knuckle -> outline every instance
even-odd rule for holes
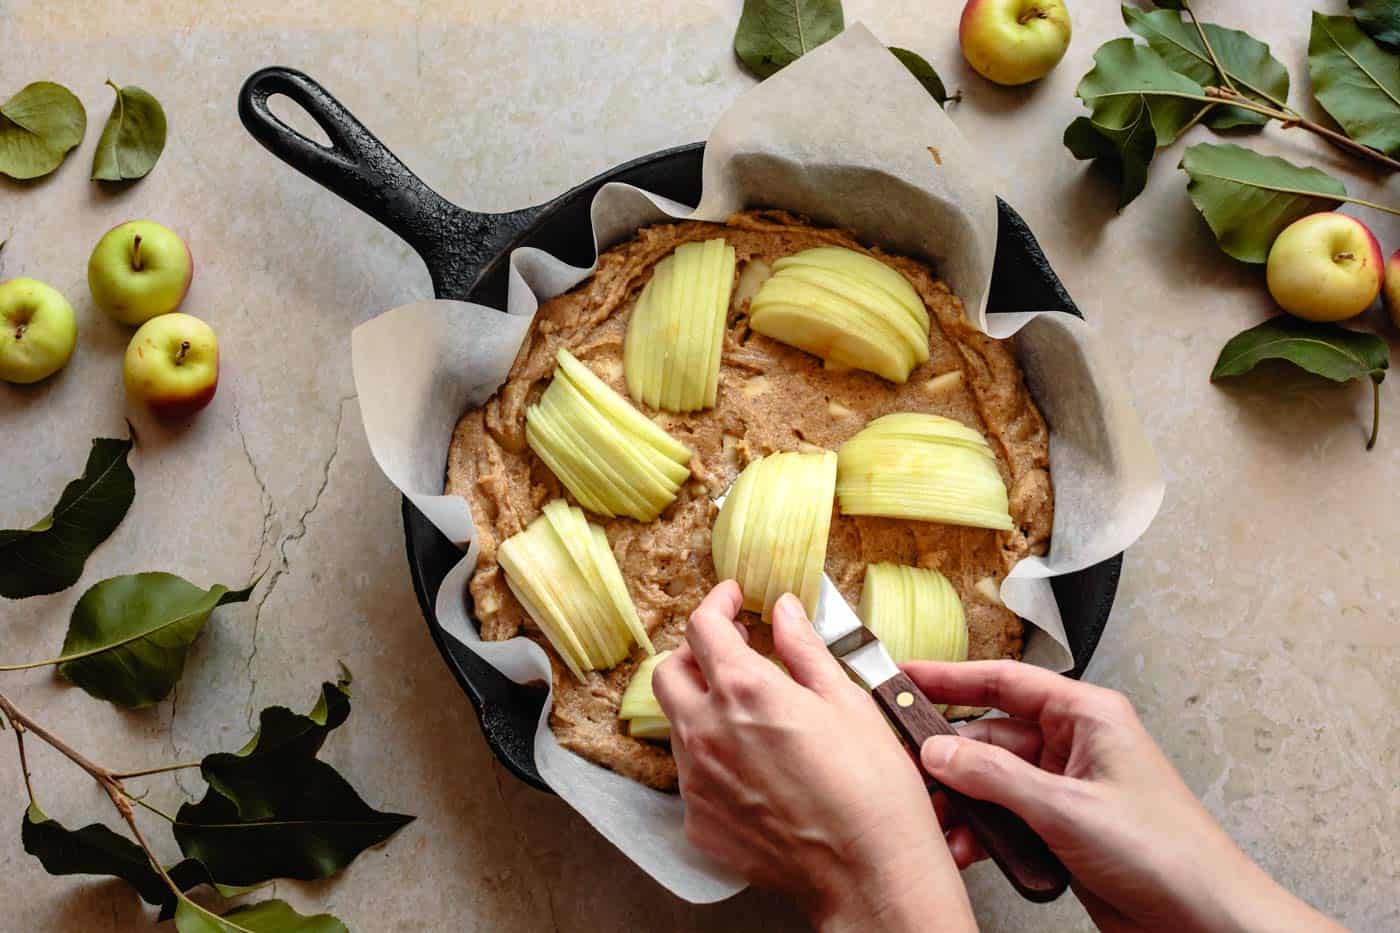
[[[1136,718],[1136,712],[1130,700],[1122,693],[1116,690],[1108,689],[1101,689],[1095,698],[1099,713],[1108,719],[1121,722],[1126,721],[1131,721]]]
[[[765,684],[762,676],[747,665],[732,665],[719,680],[718,686],[725,698],[740,705],[751,705],[759,701],[765,693]]]

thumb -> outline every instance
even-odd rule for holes
[[[1021,816],[1030,826],[1044,837],[1046,828],[1060,823],[1065,778],[1042,770],[1003,747],[962,737],[939,735],[926,740],[920,751],[920,759],[927,772],[939,782],[969,797],[1001,805]]]
[[[796,682],[824,696],[831,696],[835,691],[849,687],[849,681],[839,664],[816,633],[800,601],[793,594],[785,594],[777,601],[772,614],[773,639],[775,652]]]

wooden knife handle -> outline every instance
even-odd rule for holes
[[[1020,894],[1028,900],[1039,903],[1051,901],[1059,897],[1069,885],[1070,876],[1062,862],[1021,818],[1005,807],[968,797],[944,786],[952,808],[969,827],[977,840]],[[957,735],[953,727],[905,673],[901,672],[872,691],[874,698],[892,722],[918,762],[923,742],[934,735]]]

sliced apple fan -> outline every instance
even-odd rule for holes
[[[810,249],[775,261],[773,275],[764,282],[750,304],[752,330],[813,354],[826,361],[872,372],[897,384],[906,382],[912,369],[929,359],[930,319],[921,298],[901,273],[871,256],[845,248],[828,246]]]
[[[543,512],[527,528],[502,542],[497,556],[510,589],[574,675],[582,682],[586,671],[611,668],[628,655],[634,643],[640,644],[649,655],[655,651],[636,611],[602,527],[589,523],[581,510],[558,498],[545,506]]]
[[[858,614],[898,664],[912,660],[965,661],[968,654],[968,632],[962,604],[950,582],[938,571],[883,562],[867,566]]]
[[[772,454],[749,464],[734,483],[713,528],[712,549],[718,578],[738,580],[744,597],[744,609],[761,613],[763,620],[769,620],[773,606],[781,595],[790,591],[798,596],[809,614],[815,612],[828,541],[836,476],[837,457],[833,452],[807,453],[785,452]]]
[[[670,724],[655,696],[652,684],[653,674],[657,665],[672,653],[668,650],[643,659],[635,671],[623,695],[617,718],[626,722],[630,735],[637,738],[666,739],[670,737]]]
[[[690,450],[652,422],[566,350],[560,348],[553,380],[538,402],[526,410],[526,442],[586,510],[607,517],[625,516],[651,522],[673,501],[689,475]]]
[[[641,293],[630,318],[624,344],[624,372],[628,391],[632,398],[651,407],[679,413],[714,407],[716,401],[721,354],[736,264],[735,249],[722,238],[680,245],[673,253],[658,263]]]
[[[1012,529],[1007,490],[990,447],[981,433],[949,418],[919,413],[896,413],[874,420],[839,448],[836,494],[843,514],[879,516],[937,522],[1006,531]]]

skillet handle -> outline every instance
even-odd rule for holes
[[[1057,899],[1069,885],[1070,877],[1065,866],[1028,824],[1012,811],[992,803],[965,796],[947,787],[943,787],[953,810],[963,818],[977,840],[1017,891],[1029,901],[1042,903]],[[873,690],[873,697],[889,718],[917,761],[924,741],[935,735],[955,735],[956,731],[906,674],[901,672]]]
[[[438,298],[465,299],[490,261],[528,224],[536,209],[496,215],[472,212],[452,204],[418,178],[335,98],[316,81],[298,70],[269,66],[250,75],[238,94],[239,116],[248,132],[275,156],[379,221],[409,244],[426,263]],[[301,107],[326,133],[332,145],[324,146],[290,127],[269,109],[269,97],[281,93]]]

